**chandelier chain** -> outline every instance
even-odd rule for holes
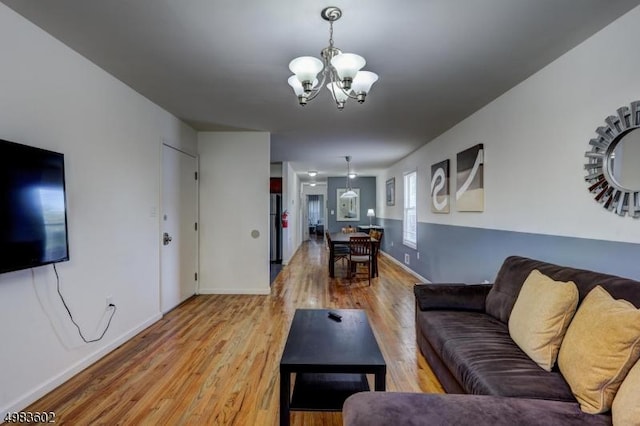
[[[334,46],[333,33],[333,21],[329,21],[330,25],[329,45],[330,48],[333,48]]]

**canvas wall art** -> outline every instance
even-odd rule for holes
[[[440,162],[432,165],[431,170],[430,199],[431,197],[431,211],[435,213],[450,213],[450,195],[449,184],[450,176],[449,159]]]
[[[351,198],[341,198],[341,195],[345,193],[348,190],[345,188],[337,188],[337,208],[336,221],[360,221],[360,188],[351,188],[357,195],[357,197]]]
[[[479,144],[457,154],[457,176],[456,207],[458,211],[480,212],[484,210],[484,181],[483,177],[484,169],[484,153],[483,144]]]
[[[386,203],[389,207],[395,205],[395,177],[391,178],[386,181]]]

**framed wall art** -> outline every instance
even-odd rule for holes
[[[449,190],[450,170],[450,162],[448,158],[447,160],[431,165],[431,173],[430,196],[431,211],[435,213],[450,213],[450,194]]]
[[[390,206],[394,206],[395,204],[395,177],[391,178],[386,181],[386,205]]]
[[[341,195],[347,192],[347,188],[337,188],[337,208],[336,221],[360,221],[360,188],[351,188],[357,195],[357,197],[349,198],[341,198]]]
[[[484,210],[484,153],[483,144],[479,144],[457,154],[457,176],[456,207],[458,211],[480,212]]]

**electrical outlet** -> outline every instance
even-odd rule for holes
[[[409,254],[405,253],[404,258],[404,263],[408,265],[410,264],[410,258]]]
[[[394,245],[394,243],[392,240],[390,243],[391,247],[395,246]]]
[[[106,306],[108,307],[113,304],[114,304],[113,300],[113,296],[107,296],[106,301]]]
[[[418,251],[416,254],[418,261],[420,258],[420,254]]]

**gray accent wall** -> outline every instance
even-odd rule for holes
[[[337,203],[337,189],[346,187],[346,177],[329,177],[327,180],[327,205],[328,217],[327,221],[328,229],[332,232],[337,232],[343,227],[350,225],[352,226],[365,225],[369,225],[369,219],[366,215],[368,208],[376,208],[376,177],[357,177],[351,180],[351,187],[360,189],[360,221],[336,221]],[[373,218],[373,223],[375,223],[376,218]]]
[[[426,223],[418,223],[418,249],[414,250],[402,244],[402,220],[378,219],[378,223],[384,227],[382,250],[404,264],[404,254],[409,254],[409,268],[432,282],[449,282],[480,283],[486,280],[492,283],[505,257],[512,255],[519,255],[562,265],[608,273],[633,279],[640,280],[640,244],[498,230]]]

